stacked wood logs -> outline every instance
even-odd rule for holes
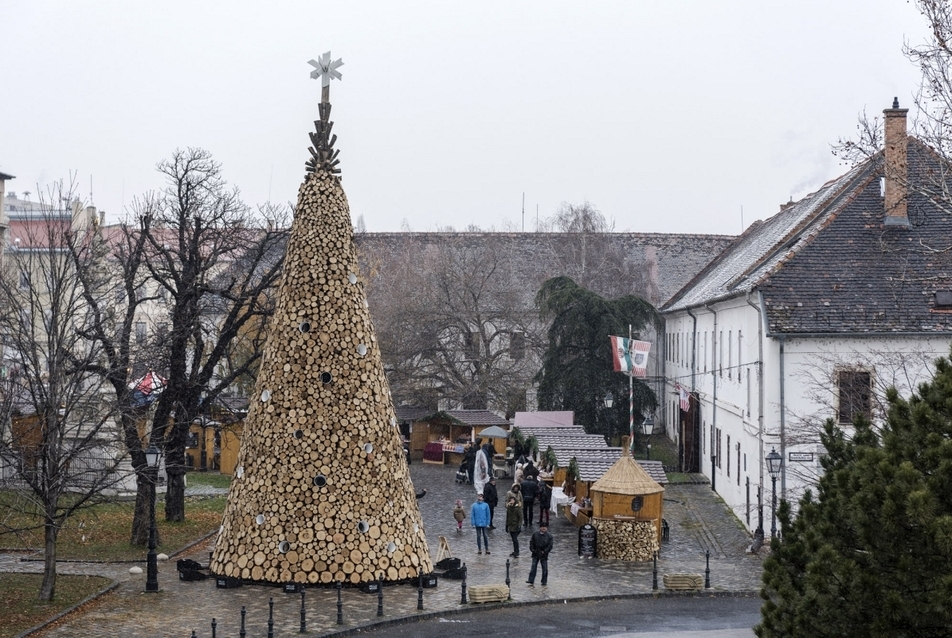
[[[392,403],[360,277],[347,200],[338,178],[323,169],[307,175],[300,189],[277,302],[243,434],[239,458],[210,568],[217,575],[275,583],[364,583],[378,579],[400,581],[433,569]]]
[[[599,558],[613,558],[631,561],[650,561],[659,549],[656,527],[653,521],[618,520],[606,519],[593,519],[589,522],[597,529],[597,554]]]

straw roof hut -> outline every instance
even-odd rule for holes
[[[662,530],[662,512],[664,488],[658,483],[630,456],[623,454],[590,489],[592,508],[592,523],[599,531],[599,556],[632,560],[649,560],[659,548]]]

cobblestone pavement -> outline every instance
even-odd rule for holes
[[[88,573],[108,576],[122,582],[119,588],[102,600],[38,635],[49,637],[99,636],[139,638],[172,637],[211,636],[211,618],[217,619],[217,636],[238,636],[242,605],[246,608],[247,636],[266,636],[270,598],[273,602],[274,636],[286,636],[299,633],[301,594],[285,594],[281,588],[250,584],[236,589],[216,589],[214,581],[188,582],[178,581],[173,560],[159,565],[161,593],[143,594],[145,575],[130,576],[127,565],[60,563],[61,573]],[[468,569],[467,585],[505,583],[506,563],[510,560],[511,601],[525,603],[604,596],[652,593],[653,564],[601,559],[582,559],[577,556],[577,529],[563,517],[552,516],[550,529],[556,541],[549,563],[549,585],[530,587],[525,582],[531,562],[524,548],[523,558],[510,559],[511,539],[501,528],[490,532],[491,554],[477,555],[474,532],[465,521],[463,533],[457,533],[451,510],[457,497],[469,505],[476,497],[473,487],[454,483],[454,467],[414,463],[410,470],[417,490],[428,489],[420,503],[432,557],[436,558],[441,534],[447,538],[453,555],[462,559]],[[761,558],[745,553],[751,539],[708,485],[673,485],[665,491],[664,515],[671,527],[670,540],[662,545],[658,565],[659,585],[664,573],[681,572],[705,574],[705,551],[710,551],[710,590],[725,592],[754,592],[760,587]],[[418,588],[403,584],[384,587],[383,618],[378,617],[378,596],[347,588],[341,592],[343,625],[337,625],[337,590],[322,588],[308,588],[304,600],[308,633],[321,635],[395,618],[436,612],[446,613],[474,606],[461,604],[461,581],[441,579],[436,588],[424,590],[424,611],[418,611]],[[1,555],[0,571],[39,571],[42,563],[22,562],[19,555]],[[194,550],[189,556],[207,565],[210,544]],[[510,487],[510,479],[496,482],[501,496]],[[527,548],[529,532],[521,534],[520,543]],[[501,523],[505,510],[497,508],[497,521]]]

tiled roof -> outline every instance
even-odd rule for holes
[[[400,422],[412,422],[420,420],[432,414],[433,412],[431,408],[426,408],[411,406],[395,406],[395,415],[399,423]]]
[[[915,184],[925,184],[938,172],[932,152],[914,138],[909,138],[909,176],[913,186],[908,202],[909,227],[885,226],[879,178],[883,175],[882,154],[876,155],[797,203],[751,228],[713,261],[663,308],[663,312],[679,311],[758,290],[762,295],[770,334],[952,333],[952,311],[935,308],[935,292],[952,290],[952,216],[915,191]]]
[[[448,410],[430,414],[418,419],[428,421],[443,418],[465,425],[474,426],[492,425],[509,426],[509,421],[487,410]]]

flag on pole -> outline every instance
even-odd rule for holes
[[[631,376],[646,377],[647,373],[648,354],[652,343],[643,341],[632,341],[631,345],[632,355],[632,365]]]
[[[636,377],[645,377],[647,373],[648,354],[650,350],[651,343],[617,336],[610,336],[613,359],[613,369],[617,372],[624,372]]]
[[[679,396],[680,409],[686,412],[690,410],[690,396],[688,392],[684,387],[679,384],[676,384],[676,388],[678,392]]]
[[[610,336],[613,360],[613,371],[630,373],[633,368],[633,363],[630,350],[630,339],[618,336]]]

